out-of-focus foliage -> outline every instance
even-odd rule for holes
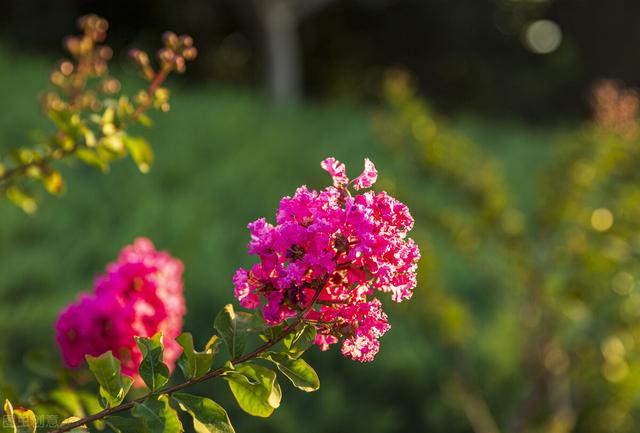
[[[164,47],[158,52],[159,68],[155,70],[145,52],[133,48],[130,53],[144,77],[149,83],[147,89],[139,91],[133,101],[126,95],[120,93],[120,82],[108,74],[108,62],[114,54],[109,46],[100,44],[106,39],[108,24],[106,20],[95,15],[88,15],[77,19],[82,35],[66,37],[64,45],[71,58],[62,60],[50,76],[51,84],[55,87],[42,95],[42,108],[44,113],[53,124],[54,132],[35,134],[36,145],[16,147],[5,155],[0,156],[0,197],[4,197],[19,206],[27,213],[33,213],[37,207],[35,193],[31,183],[39,181],[50,194],[60,194],[64,188],[63,177],[53,163],[61,161],[75,159],[104,171],[108,171],[112,162],[130,155],[142,173],[148,172],[154,157],[150,145],[144,137],[129,135],[128,128],[137,123],[150,127],[151,119],[144,113],[148,108],[155,108],[165,112],[169,110],[169,90],[160,86],[171,72],[184,73],[186,61],[194,59],[197,53],[190,36],[179,36],[167,31],[164,36]]]
[[[413,208],[417,219],[425,225],[435,241],[426,244],[432,249],[422,272],[424,324],[454,361],[444,372],[442,396],[461,409],[475,432],[633,432],[640,415],[640,365],[640,299],[637,282],[640,265],[640,216],[638,95],[612,82],[602,82],[595,88],[593,102],[596,119],[557,141],[552,165],[547,170],[527,172],[528,181],[537,184],[533,206],[526,209],[505,180],[499,161],[487,155],[475,144],[448,128],[414,92],[409,76],[399,70],[389,74],[384,91],[392,112],[381,115],[377,125],[382,137],[394,151],[413,154],[412,176],[418,176],[426,184]],[[473,306],[464,301],[455,278],[438,277],[439,242],[456,246],[456,267],[465,273],[478,300]]]

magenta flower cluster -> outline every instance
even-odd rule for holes
[[[123,373],[133,377],[136,385],[144,385],[136,371],[143,357],[135,342],[134,336],[150,337],[162,331],[165,346],[164,362],[172,369],[182,349],[174,340],[181,332],[185,306],[182,277],[183,264],[165,252],[156,251],[152,242],[145,238],[137,238],[133,244],[122,250],[116,262],[109,264],[104,275],[97,277],[94,292],[81,294],[76,303],[70,305],[61,312],[56,324],[56,337],[66,364],[70,367],[79,367],[87,354],[95,356],[110,351],[121,361]]]
[[[234,276],[235,295],[242,306],[251,309],[260,308],[267,324],[275,325],[305,310],[318,293],[317,307],[311,308],[304,317],[317,325],[316,343],[323,351],[342,339],[342,353],[346,356],[363,362],[373,360],[379,349],[379,339],[390,327],[380,301],[374,297],[376,292],[389,292],[393,301],[400,302],[410,298],[416,285],[417,262],[420,256],[418,246],[407,235],[413,225],[413,219],[406,205],[385,193],[369,191],[352,196],[349,187],[357,191],[371,187],[377,179],[377,171],[372,162],[366,158],[364,172],[350,183],[344,164],[332,158],[328,158],[321,163],[322,168],[331,174],[334,184],[322,191],[309,190],[306,186],[299,187],[293,197],[286,197],[281,200],[274,226],[262,218],[247,225],[252,236],[247,250],[261,259],[250,270],[239,268]]]

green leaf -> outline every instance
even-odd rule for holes
[[[159,332],[150,338],[140,337],[135,337],[136,342],[143,356],[142,360],[139,367],[139,372],[146,385],[153,391],[156,391],[167,383],[170,376],[169,367],[163,363],[163,348],[162,333]]]
[[[167,395],[162,395],[158,396],[150,396],[141,404],[137,402],[132,410],[132,415],[142,420],[145,427],[151,433],[180,433],[184,431],[177,413],[169,404]]]
[[[83,148],[78,148],[75,152],[76,157],[85,163],[85,164],[99,168],[102,172],[106,172],[109,170],[109,166],[108,162],[102,159],[98,152],[95,151],[95,150]]]
[[[74,116],[70,111],[64,111],[48,110],[48,116],[53,122],[58,129],[69,134],[74,135],[78,125],[78,115]]]
[[[249,363],[245,363],[236,367],[232,374],[225,375],[224,378],[228,381],[230,388],[240,407],[246,412],[254,416],[263,417],[269,417],[273,412],[275,408],[279,407],[282,394],[280,387],[276,381],[276,376],[275,372],[265,367]]]
[[[139,115],[137,121],[142,125],[146,127],[150,127],[153,126],[153,121],[150,117],[143,113]]]
[[[119,405],[124,399],[134,381],[130,377],[121,375],[121,370],[120,361],[114,357],[111,350],[97,357],[86,355],[86,359],[90,369],[93,373],[100,385],[100,394],[105,403],[105,407],[111,407]]]
[[[140,433],[148,431],[145,426],[141,419],[124,417],[116,416],[107,416],[104,420],[107,425],[113,430],[117,433]]]
[[[22,208],[23,211],[28,214],[33,214],[37,209],[37,204],[34,198],[29,194],[20,188],[16,186],[9,186],[5,191],[5,195],[7,199],[16,205]]]
[[[68,433],[89,433],[89,429],[85,425],[81,425],[70,430],[68,430]],[[77,417],[73,416],[75,417],[70,417],[62,421],[61,426],[63,426],[80,421],[81,418]]]
[[[283,346],[288,350],[288,355],[295,358],[299,358],[314,342],[316,337],[316,329],[314,325],[306,323],[299,331],[290,333],[283,340]]]
[[[193,418],[194,430],[198,433],[235,433],[227,414],[223,407],[210,399],[183,393],[176,393],[171,396],[180,406],[182,410],[188,412]]]
[[[153,152],[151,147],[147,140],[142,137],[134,137],[123,134],[122,139],[123,143],[128,150],[132,158],[142,173],[148,173],[153,162]]]
[[[285,355],[277,353],[269,352],[262,355],[263,358],[273,362],[282,373],[289,378],[295,387],[306,392],[312,392],[318,390],[320,386],[320,382],[317,374],[315,371],[307,362],[300,358],[296,359],[292,359]]]
[[[61,193],[64,186],[64,182],[62,176],[58,170],[51,169],[42,175],[42,182],[46,189],[50,194],[57,195]]]
[[[254,322],[252,314],[244,312],[235,312],[232,304],[227,304],[215,319],[214,326],[224,341],[231,356],[232,360],[236,359],[241,356],[244,350],[246,341],[247,334]]]
[[[213,364],[215,352],[213,348],[210,348],[203,352],[199,352],[194,349],[193,336],[189,333],[184,333],[176,338],[176,342],[183,348],[183,352],[178,360],[178,364],[184,375],[188,379],[197,378],[202,376],[208,372]]]
[[[8,427],[12,429],[14,433],[35,433],[37,424],[35,414],[30,410],[16,407],[15,410],[9,400],[5,400],[4,407],[4,411],[6,415],[6,420],[8,424]]]

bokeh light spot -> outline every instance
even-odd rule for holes
[[[526,47],[533,52],[539,54],[547,54],[556,50],[562,42],[562,32],[559,26],[554,21],[548,20],[537,20],[528,25],[524,34],[524,42]]]
[[[634,287],[635,282],[634,278],[630,273],[626,272],[618,272],[612,279],[612,290],[616,293],[620,295],[626,295],[630,293]]]
[[[606,231],[612,227],[614,221],[614,217],[612,213],[609,209],[603,208],[599,208],[594,210],[591,216],[591,224],[594,229],[598,231],[602,232]]]

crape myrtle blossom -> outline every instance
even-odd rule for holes
[[[122,362],[122,372],[134,378],[136,385],[142,386],[143,382],[136,372],[143,357],[135,341],[134,336],[150,337],[159,332],[163,332],[164,350],[164,361],[172,371],[181,349],[174,339],[181,333],[183,317],[186,311],[183,290],[182,274],[183,264],[165,252],[156,251],[152,242],[145,238],[137,238],[133,244],[124,248],[116,261],[108,265],[105,274],[96,278],[94,292],[81,294],[76,302],[62,311],[56,324],[56,337],[66,364],[70,367],[77,367],[83,363],[86,354],[97,356],[109,350]]]
[[[304,319],[316,324],[317,332],[316,344],[324,351],[342,339],[342,353],[346,356],[361,361],[372,361],[379,349],[379,339],[389,328],[386,314],[382,310],[382,303],[373,295],[377,292],[388,292],[396,303],[411,298],[416,282],[417,262],[420,256],[418,246],[407,235],[413,225],[413,220],[406,206],[386,193],[369,191],[353,196],[347,191],[350,185],[356,190],[370,188],[377,180],[377,172],[373,163],[366,158],[364,172],[350,183],[345,165],[333,158],[327,158],[320,165],[333,177],[333,185],[322,191],[309,190],[306,186],[299,187],[293,196],[281,199],[274,226],[262,218],[248,224],[251,237],[247,252],[261,259],[250,269],[239,268],[234,275],[235,296],[244,308],[260,309],[267,324],[275,325],[305,309],[319,289],[318,308],[311,308]]]

